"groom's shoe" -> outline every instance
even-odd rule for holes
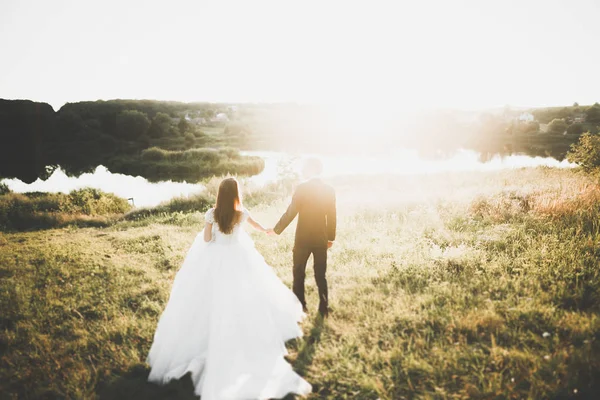
[[[329,316],[330,314],[334,312],[333,311],[331,308],[328,308],[324,310],[319,310],[319,314],[324,318],[330,317]]]

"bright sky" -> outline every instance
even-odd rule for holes
[[[190,101],[260,102],[265,101],[334,102],[372,101],[402,106],[476,108],[496,106],[532,106],[590,104],[600,100],[600,35],[598,30],[600,0],[450,0],[390,1],[180,0],[162,1],[0,0],[0,97],[50,102],[56,110],[67,101],[125,98],[139,98]]]

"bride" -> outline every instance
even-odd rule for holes
[[[175,278],[168,303],[159,320],[147,361],[151,368],[148,381],[163,384],[191,372],[196,394],[201,396],[201,400],[282,398],[289,393],[305,395],[311,392],[311,385],[294,372],[284,358],[287,353],[285,341],[303,335],[298,323],[303,318],[302,306],[293,293],[279,279],[254,246],[253,242],[241,225],[246,221],[259,231],[267,232],[242,206],[238,183],[233,177],[221,181],[215,208],[206,212],[206,222],[203,234],[198,234]]]

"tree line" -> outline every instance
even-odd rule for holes
[[[54,167],[61,166],[68,174],[75,175],[91,171],[101,164],[109,164],[116,159],[122,161],[124,157],[136,157],[142,150],[152,146],[151,140],[172,139],[177,146],[187,148],[203,143],[204,134],[199,128],[185,119],[186,112],[194,117],[203,116],[209,118],[219,112],[228,112],[227,106],[205,103],[188,103],[139,100],[120,100],[68,103],[55,113],[50,105],[26,100],[0,100],[0,177],[14,177],[30,183],[38,178],[46,178]]]

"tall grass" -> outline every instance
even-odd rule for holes
[[[86,188],[72,191],[68,194],[32,192],[23,194],[11,193],[0,195],[0,230],[14,230],[45,229],[73,224],[101,226],[106,224],[115,217],[129,210],[130,206],[127,201],[112,194],[102,192],[96,189]]]
[[[598,184],[578,172],[540,168],[498,172],[401,177],[388,176],[340,178],[332,182],[338,191],[339,235],[330,254],[328,277],[333,314],[324,322],[316,317],[317,290],[308,273],[307,292],[310,316],[303,326],[306,338],[289,342],[289,361],[314,387],[312,398],[350,399],[593,398],[600,388],[600,279],[598,267],[600,241]],[[195,235],[203,229],[202,211],[178,212],[167,210],[162,214],[134,220],[124,219],[105,229],[84,228],[3,234],[0,238],[0,352],[0,392],[8,398],[72,398],[131,399],[194,398],[188,377],[163,388],[146,382],[148,370],[144,363],[159,316],[167,300],[174,275]],[[287,286],[291,284],[291,257],[293,226],[275,238],[252,232],[257,247]],[[247,188],[246,203],[255,219],[266,225],[274,224],[286,207],[290,192],[283,186],[279,197]],[[218,179],[207,183],[207,199],[211,201]]]
[[[107,165],[110,171],[142,176],[152,181],[168,180],[197,181],[209,177],[230,174],[241,176],[249,176],[259,174],[264,168],[264,161],[261,157],[242,156],[237,150],[229,148],[213,149],[193,149],[182,151],[171,151],[154,147],[142,151],[141,155],[137,158],[126,157],[112,159]]]

